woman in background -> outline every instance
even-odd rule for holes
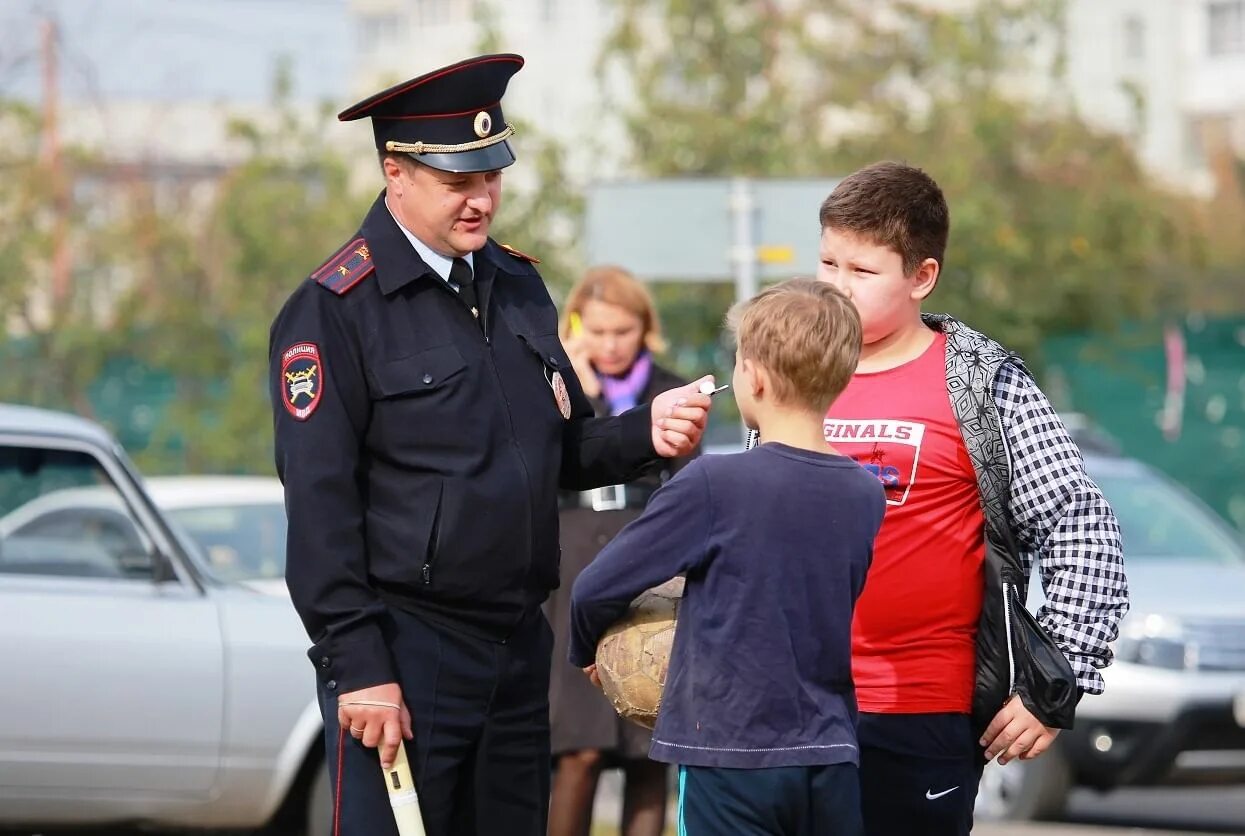
[[[666,800],[666,766],[648,759],[650,733],[643,727],[620,718],[600,691],[567,660],[570,589],[576,577],[625,524],[638,517],[650,495],[688,459],[665,461],[663,467],[630,483],[582,492],[561,493],[561,583],[546,606],[555,637],[550,693],[552,748],[554,764],[548,836],[589,836],[593,804],[601,770],[620,767],[625,779],[620,836],[660,836],[664,828]],[[599,415],[615,415],[651,400],[654,395],[686,382],[654,362],[653,355],[665,350],[657,313],[648,289],[626,270],[604,265],[589,269],[567,296],[560,335],[583,388]]]

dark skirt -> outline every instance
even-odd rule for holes
[[[551,596],[546,605],[546,611],[555,634],[550,689],[550,713],[552,752],[555,757],[562,753],[587,749],[600,750],[608,760],[644,759],[648,756],[651,734],[648,729],[619,717],[609,702],[581,671],[568,661],[570,603],[571,587],[576,577],[611,539],[629,522],[639,516],[640,510],[597,511],[573,508],[561,511],[561,547],[560,587]]]

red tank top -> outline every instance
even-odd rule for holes
[[[825,423],[826,441],[876,475],[885,488],[887,507],[864,588],[857,605],[853,627],[853,672],[861,711],[880,713],[970,712],[975,670],[975,636],[983,595],[984,523],[975,476],[951,408],[945,377],[945,335],[939,333],[921,357],[893,369],[875,373],[858,373],[829,411]]]

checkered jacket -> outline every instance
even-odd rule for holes
[[[1128,609],[1127,584],[1123,566],[1120,530],[1115,515],[1097,485],[1087,476],[1081,454],[1055,411],[1019,358],[992,340],[946,315],[925,315],[925,323],[947,334],[946,364],[948,389],[964,442],[976,472],[984,513],[991,522],[1013,531],[1026,581],[1036,559],[1047,601],[1037,613],[1038,621],[1065,654],[1084,693],[1097,694],[1105,689],[1100,671],[1112,661],[1111,643],[1118,635],[1118,624]]]

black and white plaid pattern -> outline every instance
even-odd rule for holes
[[[1129,608],[1119,523],[1098,486],[1087,475],[1081,454],[1044,393],[1023,367],[1009,362],[1001,365],[992,391],[1003,425],[1011,469],[1011,488],[1008,509],[1027,578],[1036,558],[1047,600],[1036,616],[1067,657],[1083,690],[1093,695],[1105,689],[1099,669],[1111,664],[1111,644],[1118,636],[1118,624]]]

